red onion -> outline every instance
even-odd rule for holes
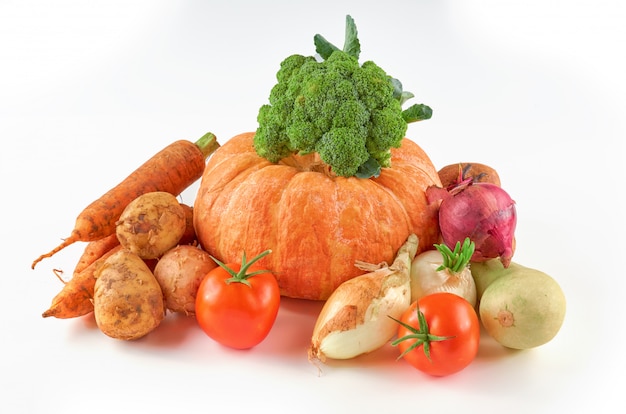
[[[446,189],[433,186],[427,189],[426,194],[430,202],[441,200],[439,215],[439,223],[443,241],[447,246],[455,246],[457,242],[462,243],[468,236],[475,244],[475,250],[471,261],[483,261],[498,257],[504,266],[508,268],[514,252],[514,235],[517,219],[515,204],[507,192],[495,184],[484,182],[475,182],[470,178]]]

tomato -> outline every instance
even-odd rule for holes
[[[278,312],[280,301],[280,293],[278,284],[273,274],[252,264],[271,251],[266,251],[247,263],[244,252],[242,263],[233,263],[225,264],[216,260],[219,266],[211,270],[200,283],[195,302],[195,316],[201,328],[209,337],[226,346],[238,349],[247,349],[258,345],[269,333],[274,324]]]
[[[427,295],[412,303],[401,317],[396,339],[392,345],[397,345],[403,358],[414,367],[423,372],[435,376],[446,376],[460,371],[466,367],[474,360],[478,350],[480,335],[480,326],[479,319],[475,310],[467,300],[455,294],[447,292],[440,292]]]

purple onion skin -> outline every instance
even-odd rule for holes
[[[451,193],[442,199],[439,212],[439,221],[443,242],[452,249],[458,241],[461,245],[467,236],[475,243],[475,251],[471,260],[479,262],[495,258],[499,258],[504,267],[509,267],[514,251],[514,236],[517,220],[516,205],[507,192],[500,187],[490,183],[472,183],[459,191]]]

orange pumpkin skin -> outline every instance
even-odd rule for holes
[[[328,173],[328,168],[320,162],[317,154],[289,157],[276,165],[257,155],[253,147],[253,132],[236,135],[221,146],[209,159],[200,183],[194,206],[194,225],[200,245],[215,257],[226,263],[240,260],[243,251],[249,259],[270,248],[273,252],[259,261],[259,265],[272,270],[277,278],[283,296],[311,300],[326,300],[341,283],[364,272],[354,266],[357,260],[373,263],[392,262],[397,251],[412,232],[419,237],[419,252],[430,248],[439,241],[438,204],[428,205],[424,190],[431,185],[441,186],[437,171],[424,151],[413,141],[405,139],[400,149],[392,149],[391,168],[384,168],[378,178],[366,179],[338,177]]]

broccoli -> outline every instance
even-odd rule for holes
[[[257,120],[258,126],[254,139],[256,153],[272,162],[276,162],[293,154],[305,154],[316,152],[337,176],[367,178],[379,175],[381,167],[390,167],[391,149],[399,147],[405,135],[408,123],[430,118],[433,110],[423,104],[415,105],[403,111],[402,104],[414,96],[409,92],[403,91],[401,83],[387,74],[382,68],[370,61],[359,64],[360,45],[355,24],[351,17],[346,16],[346,37],[343,49],[338,48],[319,35],[314,36],[316,51],[321,59],[312,56],[292,55],[283,60],[276,75],[277,82],[270,92],[269,103],[259,109]]]

